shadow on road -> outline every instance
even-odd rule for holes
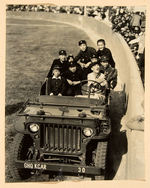
[[[108,180],[112,180],[115,176],[121,163],[122,157],[126,152],[127,154],[127,140],[126,133],[125,131],[121,132],[120,130],[122,126],[121,124],[121,120],[124,115],[125,111],[124,110],[124,93],[122,92],[113,91],[112,96],[111,104],[110,108],[110,112],[112,127],[112,131],[110,137],[110,139],[108,145],[108,151],[106,171],[106,179]]]

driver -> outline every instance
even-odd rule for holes
[[[88,75],[88,85],[90,88],[90,92],[96,97],[101,98],[105,100],[105,88],[107,88],[107,81],[105,80],[105,76],[102,72],[101,74],[99,62],[98,61],[94,61],[96,62],[92,63],[90,67],[92,72],[89,74]]]

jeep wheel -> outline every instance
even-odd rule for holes
[[[96,151],[95,162],[95,166],[101,168],[103,170],[104,174],[100,176],[95,176],[95,180],[104,180],[105,178],[105,170],[106,162],[107,148],[107,142],[98,142]]]
[[[10,169],[9,169],[13,179],[13,181],[16,181],[25,180],[31,177],[32,176],[31,171],[32,170],[26,169],[20,169],[16,167],[15,162],[17,160],[27,160],[27,157],[28,149],[32,146],[33,142],[32,138],[28,135],[24,135],[19,133],[14,137],[14,140],[10,149],[10,153],[9,166]]]

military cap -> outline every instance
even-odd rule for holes
[[[69,54],[67,58],[68,59],[72,57],[74,60],[74,56],[71,54]]]
[[[85,63],[85,59],[83,58],[81,58],[80,62],[83,63]]]
[[[105,56],[102,56],[100,60],[100,62],[104,62],[109,61],[109,57]]]
[[[90,68],[91,68],[97,64],[100,66],[99,62],[97,61],[92,63],[91,63],[89,67]]]
[[[97,58],[96,54],[92,54],[91,59],[93,58]]]
[[[80,40],[79,42],[79,46],[82,44],[87,44],[85,40]]]
[[[69,67],[76,67],[77,65],[77,63],[73,62],[72,61],[69,65]]]
[[[69,54],[68,57],[74,57],[73,54]]]
[[[60,67],[61,66],[55,65],[52,70],[56,70],[54,69],[60,70],[62,68]]]
[[[66,51],[64,50],[60,50],[59,53],[59,55],[67,55]]]

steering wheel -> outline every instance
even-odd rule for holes
[[[91,83],[88,87],[88,84],[86,89],[85,90],[82,86],[81,90],[87,93],[88,93],[88,98],[90,98],[90,95],[96,93],[100,91],[103,91],[105,87],[106,86],[101,86],[101,83],[98,82],[94,80],[82,80],[80,84],[83,85],[87,83],[87,82],[91,82]]]

